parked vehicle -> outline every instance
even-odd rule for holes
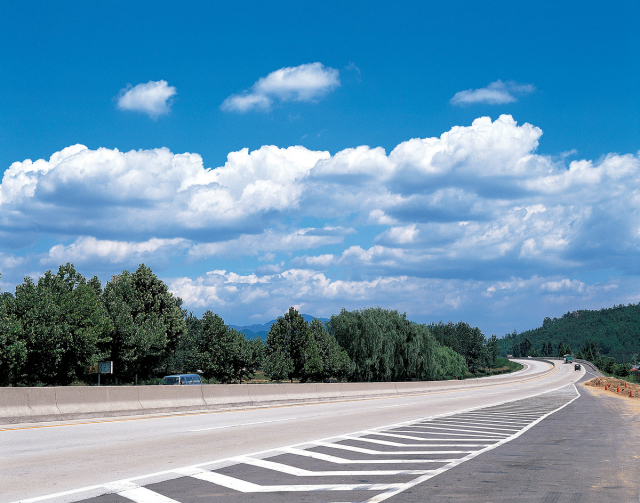
[[[163,377],[163,384],[168,385],[201,385],[203,384],[200,376],[196,374],[178,374],[176,375],[171,375]]]

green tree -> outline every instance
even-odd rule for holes
[[[418,325],[408,320],[405,314],[401,315],[396,311],[390,311],[379,308],[371,308],[366,310],[348,312],[344,308],[339,315],[333,315],[327,325],[328,330],[346,351],[353,363],[350,379],[358,381],[383,381],[420,379],[424,380],[440,378],[436,355],[439,345],[427,325]]]
[[[561,357],[565,355],[567,353],[564,345],[561,341],[558,345],[557,350],[557,357]]]
[[[262,368],[266,348],[263,340],[258,337],[255,337],[246,341],[245,342],[242,347],[242,356],[244,363],[244,373],[242,378],[251,379],[258,370]]]
[[[166,357],[175,350],[186,329],[185,321],[180,307],[182,303],[181,299],[175,297],[169,292],[166,284],[155,276],[151,270],[142,263],[133,274],[126,270],[111,279],[104,288],[103,297],[104,305],[113,324],[112,339],[109,350],[114,364],[114,372],[121,380],[132,381],[136,375],[145,378],[163,371],[159,366]]]
[[[455,324],[450,322],[446,325],[441,322],[437,324],[431,324],[428,328],[435,337],[438,343],[449,347],[463,356],[468,367],[473,370],[487,366],[488,355],[485,345],[485,338],[479,328],[475,327],[471,327],[468,323],[462,322]]]
[[[28,377],[29,382],[40,382],[46,384],[69,384],[75,380],[85,377],[88,366],[95,363],[102,355],[101,348],[108,343],[111,324],[101,303],[96,287],[100,283],[96,278],[87,283],[84,277],[77,272],[72,264],[61,266],[55,275],[49,270],[35,284],[32,279],[27,277],[22,284],[16,287],[15,308],[16,317],[21,321],[27,353],[27,358],[24,370]]]
[[[605,372],[611,374],[615,373],[616,369],[616,364],[615,359],[616,358],[611,357],[607,358],[603,367]]]
[[[529,338],[525,338],[520,344],[520,354],[522,357],[531,356],[531,352],[533,348],[531,342]]]
[[[255,342],[250,343],[241,332],[229,328],[219,316],[207,310],[202,317],[202,332],[196,343],[200,362],[200,367],[205,378],[209,379],[213,377],[218,381],[223,383],[240,382],[251,375],[259,363],[260,349]]]
[[[295,308],[291,308],[272,325],[267,336],[266,351],[263,368],[266,375],[272,380],[288,380],[299,379],[304,382],[313,379],[323,372],[322,361],[314,337],[308,324]]]
[[[500,348],[497,336],[493,334],[487,343],[487,347],[489,359],[489,367],[495,367],[498,358],[500,353]]]
[[[0,294],[0,386],[5,386],[11,384],[16,385],[20,380],[21,372],[27,357],[26,341],[22,340],[23,334],[22,325],[14,314],[15,306],[15,301],[13,295],[6,293]]]
[[[623,363],[616,366],[614,371],[616,376],[621,377],[626,377],[630,375],[631,365],[628,363]]]
[[[436,354],[436,359],[438,366],[437,376],[436,379],[463,379],[467,371],[467,367],[464,358],[450,348],[445,346],[438,346]]]
[[[322,364],[322,370],[319,374],[315,376],[315,380],[325,380],[333,378],[340,380],[345,379],[348,375],[351,368],[351,361],[347,353],[338,343],[334,336],[329,334],[321,320],[316,318],[311,322],[310,329],[315,341]]]
[[[194,373],[201,369],[202,359],[199,350],[198,343],[202,335],[202,321],[190,312],[183,311],[186,330],[179,334],[175,351],[169,353],[162,366],[166,369],[167,374]]]

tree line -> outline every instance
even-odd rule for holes
[[[501,355],[511,354],[515,357],[538,356],[561,356],[568,354],[591,361],[603,370],[608,363],[609,367],[618,364],[620,373],[637,359],[640,349],[640,303],[615,306],[598,310],[579,310],[566,313],[559,318],[545,318],[540,327],[519,333],[515,331],[499,340]]]
[[[11,293],[0,293],[0,385],[68,385],[75,382],[92,382],[87,369],[99,361],[114,361],[114,379],[121,383],[143,382],[174,373],[199,372],[206,380],[226,383],[248,381],[260,370],[272,381],[298,380],[302,382],[336,380],[365,381],[391,381],[463,378],[468,371],[494,365],[498,354],[496,336],[486,340],[479,329],[462,322],[455,324],[416,324],[397,311],[374,308],[352,311],[343,310],[325,323],[315,318],[310,324],[292,307],[272,325],[265,342],[258,338],[248,340],[243,333],[228,327],[219,315],[206,311],[200,319],[182,307],[182,300],[169,292],[167,285],[142,263],[134,273],[126,270],[110,279],[103,287],[97,276],[87,280],[68,262],[55,273],[48,271],[36,281],[28,277]]]

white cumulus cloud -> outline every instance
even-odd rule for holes
[[[456,93],[450,101],[451,104],[459,106],[465,106],[473,104],[488,104],[493,105],[511,103],[517,101],[517,96],[529,94],[535,91],[535,86],[531,84],[520,84],[513,81],[505,81],[497,80],[484,88],[464,90]]]
[[[172,103],[172,99],[177,93],[176,87],[168,85],[167,81],[162,80],[158,81],[151,81],[133,86],[130,85],[120,90],[117,101],[117,107],[121,110],[135,111],[147,114],[150,118],[155,119],[159,116],[169,113]]]
[[[316,62],[317,63],[304,64],[294,67],[285,67],[270,73],[266,77],[262,77],[247,90],[239,94],[234,94],[225,99],[221,106],[222,110],[242,113],[253,110],[269,110],[276,101],[282,102],[293,101],[316,101],[340,85],[339,71]]]
[[[430,316],[440,312],[460,320],[459,309],[476,309],[490,321],[505,309],[538,319],[562,310],[640,301],[640,292],[629,279],[640,275],[640,158],[637,153],[604,155],[596,160],[572,160],[536,153],[542,130],[505,114],[494,120],[485,116],[431,138],[413,138],[401,143],[388,153],[381,147],[357,146],[332,154],[297,146],[282,148],[270,145],[230,152],[224,165],[208,169],[198,153],[174,153],[165,148],[124,152],[114,149],[70,146],[46,159],[16,161],[5,171],[0,184],[0,262],[3,286],[29,273],[70,261],[79,263],[88,273],[111,274],[141,262],[161,268],[181,267],[181,278],[172,280],[188,305],[222,309],[232,320],[245,317],[257,320],[298,304],[318,315],[337,313],[341,307],[386,306]],[[513,308],[519,303],[532,307],[530,315]],[[609,278],[613,269],[619,277],[598,283],[592,278]]]

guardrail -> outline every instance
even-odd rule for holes
[[[50,387],[30,388],[26,387],[0,388],[0,424],[50,421],[202,410],[220,410],[241,407],[258,407],[283,403],[303,403],[392,396],[424,394],[445,390],[470,389],[520,381],[543,376],[553,371],[553,367],[541,372],[523,375],[505,374],[484,378],[475,378],[464,380],[407,382],[271,384],[218,384],[195,386],[108,386]]]

